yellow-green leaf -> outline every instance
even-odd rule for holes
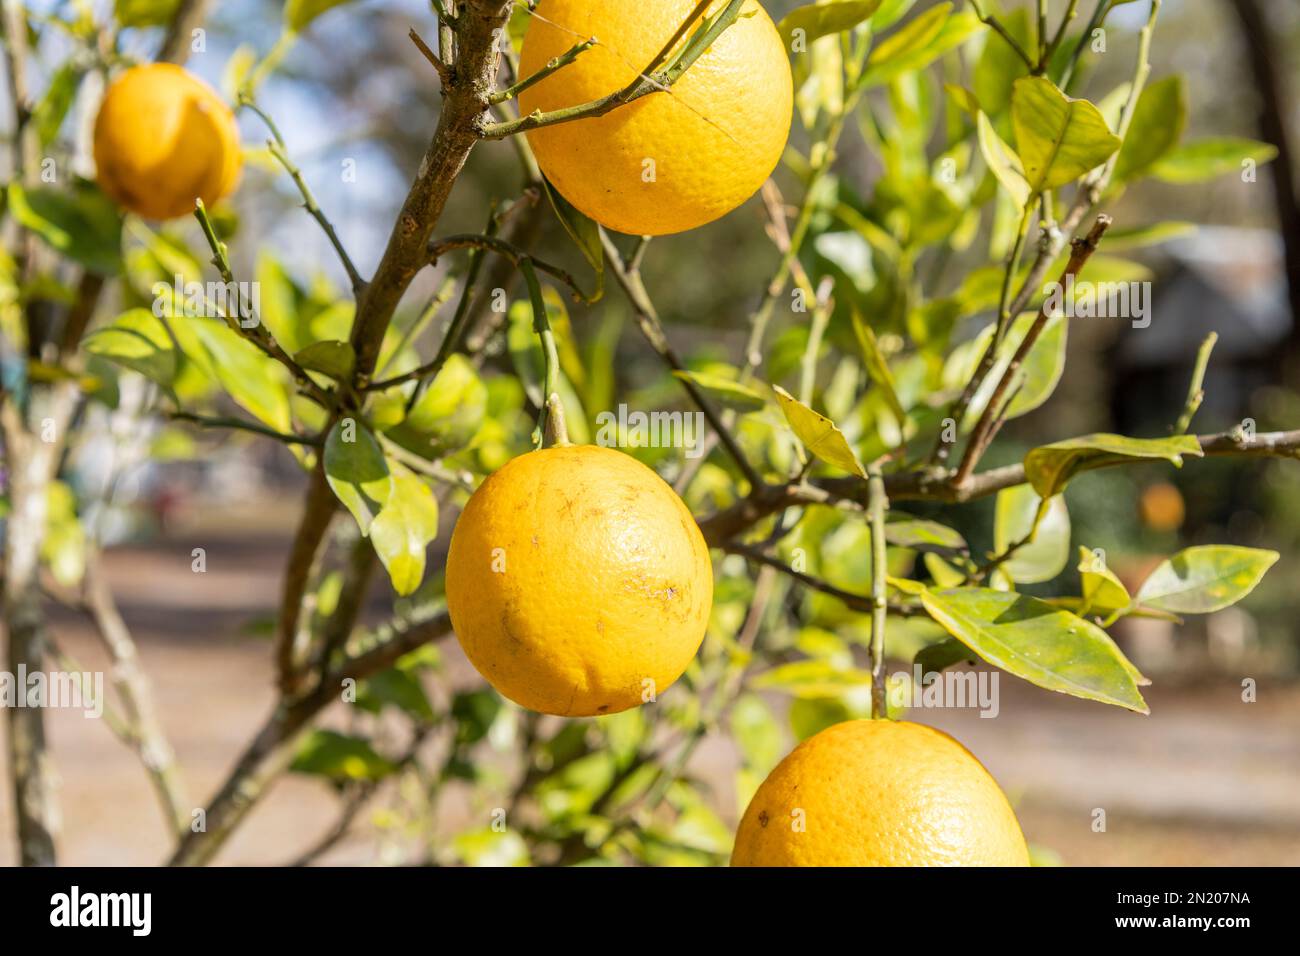
[[[1195,436],[1177,436],[1159,439],[1138,439],[1110,434],[1099,433],[1035,448],[1027,454],[1024,463],[1027,479],[1041,497],[1049,497],[1062,491],[1073,477],[1082,472],[1134,459],[1163,459],[1181,467],[1183,455],[1202,456],[1201,446]]]
[[[1143,583],[1136,597],[1137,605],[1177,613],[1209,613],[1232,605],[1252,592],[1267,571],[1280,557],[1275,551],[1227,545],[1210,545],[1187,548],[1159,565]]]
[[[1138,689],[1136,671],[1105,631],[1078,616],[1036,598],[984,588],[960,588],[941,591],[925,591],[920,598],[933,619],[985,661],[1042,688],[1119,706],[1144,714],[1150,712]]]
[[[1120,146],[1120,141],[1110,130],[1098,109],[1086,100],[1069,98],[1049,80],[1039,75],[1019,78],[1014,84],[1012,96],[1012,119],[1017,148],[1032,194],[1059,187],[1075,180],[1107,160]]]
[[[373,546],[388,572],[394,589],[401,596],[410,595],[417,590],[424,576],[427,545],[436,537],[438,529],[438,504],[430,488],[410,471],[399,465],[390,464],[392,483],[386,503],[371,524],[369,532]]]
[[[800,402],[779,386],[773,386],[773,390],[789,425],[794,433],[813,455],[831,465],[862,477],[866,477],[866,472],[841,430],[829,419]]]

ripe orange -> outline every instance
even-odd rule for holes
[[[1139,500],[1139,510],[1143,523],[1153,530],[1160,532],[1169,532],[1178,530],[1183,524],[1185,517],[1185,508],[1183,498],[1177,487],[1167,482],[1157,482],[1147,487],[1142,493]]]
[[[108,88],[96,119],[93,144],[98,183],[104,192],[125,208],[149,219],[169,219],[193,213],[197,197],[210,205],[233,191],[241,165],[238,130],[232,111],[209,85],[174,64],[159,63],[134,67],[124,72]]]
[[[758,3],[750,0],[737,19],[667,92],[657,92],[600,116],[529,131],[528,139],[546,176],[575,207],[612,230],[639,235],[658,235],[686,231],[724,216],[754,194],[779,162],[791,127],[793,93],[787,51],[771,19]],[[693,32],[704,16],[700,0],[540,0],[521,50],[520,75],[530,76],[581,41],[594,37],[599,42],[568,65],[520,94],[521,112],[548,111],[580,105],[624,88],[665,49],[676,50]],[[713,0],[706,13],[716,16],[725,3]]]
[[[652,699],[680,677],[703,640],[712,604],[712,571],[706,543],[687,507],[655,472],[623,453],[597,446],[558,446],[516,457],[486,480],[470,498],[453,532],[446,568],[446,594],[453,627],[469,660],[499,692],[528,709],[557,715],[588,716],[616,713]]]
[[[950,736],[920,724],[884,720],[856,720],[836,724],[805,740],[773,770],[754,795],[738,829],[731,863],[736,866],[1028,866],[1028,852],[1020,827],[1004,794],[979,761]]]

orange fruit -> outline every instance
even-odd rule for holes
[[[234,190],[241,164],[238,129],[232,111],[209,85],[174,64],[159,63],[134,67],[121,74],[107,89],[95,122],[93,148],[100,188],[120,205],[144,218],[163,220],[193,213],[197,197],[210,206]]]
[[[1163,532],[1177,531],[1182,525],[1185,517],[1184,499],[1176,486],[1167,482],[1158,482],[1147,487],[1142,493],[1139,500],[1139,510],[1143,523],[1154,531]]]
[[[1025,840],[1005,795],[979,761],[949,735],[919,724],[886,720],[855,720],[835,724],[804,741],[781,762],[758,788],[739,826],[732,857],[734,866],[1027,866],[1029,861]]]
[[[758,191],[781,157],[790,131],[793,102],[792,80],[785,45],[768,15],[758,3],[749,0],[738,17],[668,91],[655,92],[604,115],[531,130],[527,136],[543,172],[565,198],[583,213],[615,231],[638,235],[661,235],[688,230],[720,218]],[[677,50],[701,23],[706,12],[699,0],[541,0],[530,22],[521,52],[520,75],[530,76],[583,40],[596,37],[597,45],[519,95],[521,113],[546,112],[583,104],[623,89],[665,50]],[[726,3],[712,0],[706,14],[717,15]]]
[[[712,604],[712,568],[704,538],[684,503],[654,471],[623,453],[602,447],[566,445],[535,451],[513,459],[487,479],[471,496],[453,531],[446,567],[446,595],[453,628],[469,660],[494,688],[523,707],[552,715],[589,716],[616,713],[653,699],[683,673],[703,640]]]

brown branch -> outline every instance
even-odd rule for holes
[[[638,270],[625,263],[621,253],[602,228],[601,237],[609,267],[633,308],[638,327],[653,349],[673,371],[686,371],[686,367],[669,342],[654,305],[645,288]],[[763,482],[762,477],[748,459],[731,433],[729,428],[707,397],[689,378],[679,377],[679,381],[708,421],[717,437],[752,488],[759,488]]]
[[[969,479],[980,459],[988,447],[1005,411],[1005,400],[1024,362],[1052,316],[1049,297],[1045,299],[1037,316],[1025,335],[1000,379],[970,435],[962,461],[952,481],[954,486],[960,487]],[[1100,215],[1086,237],[1074,241],[1070,258],[1059,280],[1059,284],[1063,287],[1082,270],[1096,249],[1103,235],[1112,223],[1111,216]]]
[[[102,568],[102,555],[97,551],[87,557],[84,582],[84,610],[91,619],[113,662],[111,676],[126,717],[125,729],[129,745],[135,750],[151,781],[173,836],[178,837],[188,829],[191,805],[186,797],[174,753],[155,711],[151,687],[140,663],[136,642],[120,613]]]
[[[164,40],[156,58],[157,62],[166,62],[182,65],[188,60],[191,49],[192,32],[204,22],[212,0],[180,0],[167,30]]]
[[[811,482],[761,486],[748,496],[729,508],[698,518],[697,522],[710,547],[721,547],[763,519],[786,508],[809,504],[866,506],[868,483],[857,477],[815,479]],[[941,469],[925,469],[891,474],[884,477],[885,489],[891,501],[914,500],[959,504],[993,495],[1005,489],[1025,484],[1027,479],[1023,464],[1014,464],[974,474],[960,489],[949,482]],[[1241,428],[1222,433],[1197,436],[1206,457],[1287,458],[1300,460],[1300,430],[1247,435]],[[1123,459],[1108,463],[1102,467],[1116,467],[1135,464],[1139,460]]]
[[[351,339],[357,355],[356,386],[363,389],[372,374],[387,327],[410,282],[427,263],[427,243],[444,210],[452,188],[479,137],[489,105],[487,99],[496,71],[498,58],[497,37],[504,28],[512,6],[509,0],[466,0],[454,23],[459,54],[452,83],[447,89],[436,129],[394,226],[376,272],[360,299]]]
[[[404,655],[430,642],[450,634],[450,619],[444,612],[425,622],[393,630],[372,648],[345,660],[306,695],[277,707],[236,763],[225,782],[208,804],[203,829],[189,831],[168,863],[174,866],[204,865],[213,858],[225,841],[265,792],[268,785],[292,760],[295,745],[312,720],[331,703],[341,699],[344,680],[360,681],[390,667]]]

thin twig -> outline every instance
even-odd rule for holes
[[[268,114],[262,110],[249,93],[242,93],[239,99],[239,104],[255,113],[267,127],[273,138],[267,141],[268,149],[290,176],[302,197],[305,210],[315,219],[328,238],[348,276],[354,296],[359,296],[364,289],[365,283],[337,233],[335,227],[319,206],[300,169],[289,157],[286,144],[277,126]]]
[[[1204,399],[1203,383],[1212,351],[1217,341],[1217,333],[1211,331],[1199,347],[1184,408],[1173,429],[1173,435],[1182,435],[1187,432],[1196,413],[1199,409]]]
[[[953,484],[960,487],[971,475],[980,458],[987,448],[1002,413],[1007,393],[1014,383],[1022,365],[1052,316],[1049,297],[1044,302],[1039,312],[1004,371],[971,434],[962,461],[953,478]],[[1074,242],[1071,256],[1059,280],[1060,286],[1065,287],[1073,276],[1077,276],[1094,252],[1113,220],[1108,215],[1100,215],[1085,238]]]
[[[652,93],[669,91],[673,85],[739,16],[745,0],[728,0],[728,5],[709,23],[695,32],[683,45],[676,54],[659,56],[630,83],[619,90],[589,102],[548,112],[537,111],[513,121],[485,124],[479,132],[484,139],[501,139],[527,131],[582,119],[602,116]],[[681,39],[690,22],[684,24],[674,41]]]
[[[492,93],[489,97],[489,103],[498,104],[516,98],[519,94],[575,61],[583,53],[597,43],[597,39],[593,37],[576,44],[563,54],[550,60],[545,66],[529,76],[502,90]]]

